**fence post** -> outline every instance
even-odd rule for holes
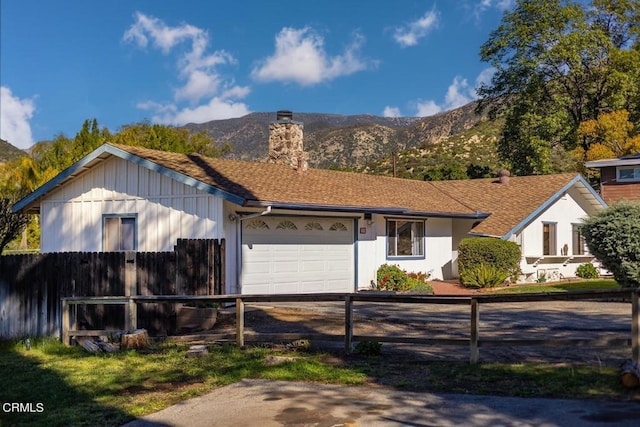
[[[137,295],[137,280],[136,251],[125,251],[125,270],[124,272],[125,296],[133,296]],[[137,329],[137,303],[131,298],[129,298],[128,302],[125,306],[125,329],[130,331]]]
[[[470,363],[474,364],[479,362],[479,350],[478,346],[479,334],[479,304],[477,298],[471,298],[471,316],[470,345]]]
[[[640,294],[638,289],[631,292],[632,304],[632,360],[636,363],[640,363]]]
[[[244,302],[242,298],[236,298],[236,342],[238,347],[240,348],[244,347]]]
[[[353,300],[351,295],[345,295],[345,339],[344,343],[345,347],[345,353],[350,354],[352,350],[353,328]]]
[[[63,298],[62,301],[62,315],[61,313],[62,319],[62,341],[63,345],[68,346],[70,345],[69,336],[70,315],[69,304],[68,300]]]

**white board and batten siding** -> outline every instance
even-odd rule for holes
[[[561,256],[563,245],[567,245],[569,258],[574,252],[572,230],[572,224],[581,224],[587,216],[586,208],[577,201],[582,199],[573,196],[572,192],[568,192],[551,205],[538,216],[530,221],[516,238],[517,243],[521,244],[523,258],[522,259],[521,268],[525,274],[528,274],[530,279],[536,279],[538,270],[552,272],[556,275],[566,277],[575,277],[575,271],[580,262],[571,261],[565,262],[567,257]],[[547,257],[547,261],[543,260],[534,265],[526,261],[532,262],[543,256],[543,227],[545,223],[555,224],[555,257]]]
[[[137,242],[139,251],[171,251],[178,238],[223,238],[222,221],[223,210],[221,199],[145,168],[118,158],[112,158],[92,168],[84,174],[48,194],[41,204],[41,251],[46,252],[79,251],[103,251],[103,214],[137,215]]]
[[[241,262],[240,273],[241,293],[246,294],[273,294],[335,292],[354,292],[355,281],[354,218],[274,216],[269,215],[241,221]]]

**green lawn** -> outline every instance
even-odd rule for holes
[[[533,293],[556,292],[582,291],[599,290],[609,290],[622,289],[615,280],[611,279],[594,279],[596,280],[567,281],[543,283],[539,283],[527,285],[516,285],[491,291],[498,293]]]
[[[579,398],[625,399],[634,396],[621,387],[617,370],[609,367],[530,364],[494,364],[470,365],[465,363],[421,362],[390,359],[384,356],[347,356],[259,347],[241,350],[231,345],[209,345],[210,353],[202,358],[185,358],[186,347],[166,344],[146,352],[129,351],[112,354],[89,354],[79,347],[65,347],[53,340],[34,340],[30,352],[19,342],[0,342],[0,374],[3,380],[0,395],[0,402],[32,403],[35,408],[41,407],[44,411],[28,413],[0,412],[0,425],[15,426],[113,426],[120,425],[139,416],[154,412],[181,401],[245,378],[306,381],[355,385],[374,383],[410,390],[439,391],[468,393]],[[267,357],[284,354],[295,357],[295,361],[273,366],[264,363]]]

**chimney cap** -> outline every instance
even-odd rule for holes
[[[280,110],[276,112],[276,120],[279,121],[292,121],[293,119],[293,115],[292,111],[288,110]]]

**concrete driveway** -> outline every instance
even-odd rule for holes
[[[261,380],[244,380],[238,383],[221,388],[203,396],[189,400],[129,423],[125,427],[198,426],[234,427],[255,426],[314,426],[319,427],[348,426],[518,426],[640,426],[640,402],[615,402],[482,396],[406,392],[387,388],[356,387]]]

